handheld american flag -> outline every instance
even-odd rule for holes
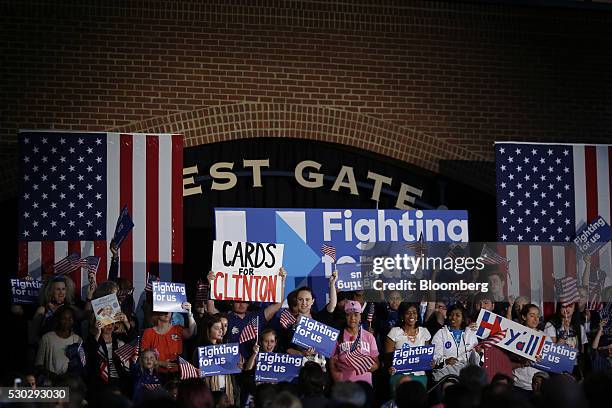
[[[324,244],[324,245],[321,246],[321,249],[322,253],[332,258],[335,264],[336,260],[336,248],[332,246],[329,246]]]
[[[257,338],[258,334],[259,320],[259,316],[255,316],[257,317],[252,318],[250,322],[244,327],[240,335],[239,339],[239,343],[243,343]]]
[[[280,325],[284,328],[286,329],[296,323],[296,319],[290,311],[289,309],[284,309],[280,316]]]
[[[60,260],[53,265],[53,270],[55,275],[65,275],[70,273],[78,269],[80,265],[79,254],[73,253]]]
[[[484,245],[481,252],[480,256],[482,259],[482,263],[492,265],[505,265],[507,269],[508,260],[491,249]]]
[[[115,233],[116,221],[123,205],[130,206],[135,227],[125,239],[120,248],[120,276],[132,282],[137,300],[145,285],[145,271],[152,270],[165,281],[178,281],[183,248],[182,195],[182,157],[183,139],[181,135],[158,135],[103,133],[44,132],[30,131],[19,133],[19,220],[18,277],[42,278],[42,271],[50,274],[54,272],[53,263],[75,252],[79,258],[100,256],[99,271],[95,276],[98,283],[106,280],[110,262],[109,243]],[[88,285],[87,271],[76,269],[69,274],[82,298]]]
[[[558,299],[563,306],[580,301],[579,300],[579,296],[577,288],[577,282],[576,278],[572,277],[563,277],[565,278],[558,279],[556,283],[557,293]]]
[[[124,364],[128,364],[131,361],[135,361],[139,354],[139,341],[138,339],[130,343],[126,343],[120,347],[115,350],[114,353]]]
[[[194,366],[182,357],[179,355],[178,360],[180,375],[181,380],[192,378],[200,378],[200,371]]]
[[[355,340],[351,345],[349,349],[346,354],[346,360],[349,365],[354,368],[357,375],[363,374],[367,372],[373,367],[374,361],[372,357],[365,355],[361,352],[361,343],[362,329],[360,328],[357,336]]]
[[[373,302],[369,302],[368,305],[368,309],[366,318],[369,323],[371,324],[373,320],[375,311],[375,303]]]

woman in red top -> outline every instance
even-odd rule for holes
[[[143,334],[141,341],[141,349],[156,349],[159,355],[158,362],[158,370],[161,375],[178,373],[179,368],[177,363],[178,355],[183,353],[183,339],[189,338],[194,334],[196,325],[191,310],[191,304],[186,302],[181,305],[188,313],[188,328],[177,325],[171,325],[172,316],[171,312],[153,312],[154,327],[146,329]]]

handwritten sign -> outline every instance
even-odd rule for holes
[[[299,372],[304,362],[304,358],[300,355],[293,355],[280,353],[262,352],[257,355],[257,362],[255,374],[255,381],[262,382],[290,382],[299,375]]]
[[[392,363],[397,373],[401,373],[430,370],[432,369],[431,365],[433,358],[435,347],[435,345],[421,346],[409,347],[409,344],[404,344],[404,348],[395,350]]]
[[[279,275],[279,271],[283,263],[283,244],[224,241],[213,241],[212,269],[214,276],[211,286],[211,297],[215,300],[228,300],[252,302],[281,302],[281,292],[282,280]]]
[[[152,283],[153,293],[153,310],[157,312],[186,312],[182,307],[182,304],[187,301],[185,284],[169,282],[158,282],[156,281]]]
[[[304,316],[300,316],[293,336],[292,343],[308,348],[313,348],[326,357],[331,357],[339,335],[339,330],[333,328],[317,321]]]
[[[239,373],[241,371],[237,364],[240,362],[240,356],[238,343],[229,343],[227,344],[217,344],[210,346],[202,347],[198,347],[198,360],[200,364],[200,371],[205,378],[212,375],[233,374]]]
[[[483,339],[488,337],[492,332],[495,333],[502,330],[506,330],[506,334],[503,340],[495,345],[527,359],[535,361],[535,356],[541,354],[546,338],[545,333],[530,329],[527,327],[486,310],[482,309],[481,310],[476,323],[477,327],[476,333],[477,337]]]

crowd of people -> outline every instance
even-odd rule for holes
[[[494,291],[480,293],[469,299],[436,298],[416,303],[406,302],[402,293],[394,291],[385,294],[385,301],[365,303],[363,291],[337,292],[336,287],[337,274],[333,273],[329,280],[328,303],[322,306],[309,287],[301,287],[287,294],[287,308],[283,310],[281,302],[264,305],[239,301],[219,303],[201,295],[209,290],[205,280],[190,303],[183,303],[184,313],[153,312],[151,292],[146,292],[142,302],[135,302],[131,282],[118,277],[118,253],[112,248],[113,256],[108,281],[98,284],[91,278],[85,299],[78,299],[72,280],[66,276],[49,277],[41,290],[39,307],[31,309],[27,306],[13,305],[10,330],[24,352],[11,361],[17,361],[3,379],[5,386],[13,386],[18,378],[22,386],[69,386],[71,391],[71,406],[91,405],[135,406],[162,405],[184,407],[412,407],[571,407],[603,406],[612,388],[612,331],[608,322],[605,303],[599,310],[589,310],[584,294],[577,303],[558,304],[554,313],[546,317],[541,307],[524,298],[500,300]],[[495,312],[531,329],[543,331],[552,341],[578,350],[578,358],[572,373],[554,374],[535,369],[530,361],[497,347],[483,347],[476,335],[475,321],[481,309]],[[181,380],[181,359],[198,366],[198,347],[226,343],[239,343],[242,330],[254,321],[258,322],[256,339],[240,343],[240,373]],[[303,356],[304,363],[297,378],[289,383],[259,383],[255,381],[256,356],[261,352],[277,352]],[[334,351],[328,359],[312,348],[304,348],[291,342],[298,317],[304,315],[341,331]],[[429,344],[436,345],[431,369],[408,373],[397,373],[391,364],[394,350]],[[93,315],[91,300],[116,293],[121,306],[114,323],[105,325]],[[359,373],[346,358],[354,344],[359,344],[360,353],[369,357],[369,370]],[[115,352],[126,344],[134,344],[139,352],[135,358],[123,359]],[[491,280],[504,278],[492,273]],[[286,274],[281,268],[280,275],[284,282]]]

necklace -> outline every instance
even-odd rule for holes
[[[415,329],[415,333],[414,335],[410,335],[407,330],[404,330],[404,334],[405,334],[410,343],[414,343],[416,342],[416,338],[418,334],[418,329],[419,328]]]

